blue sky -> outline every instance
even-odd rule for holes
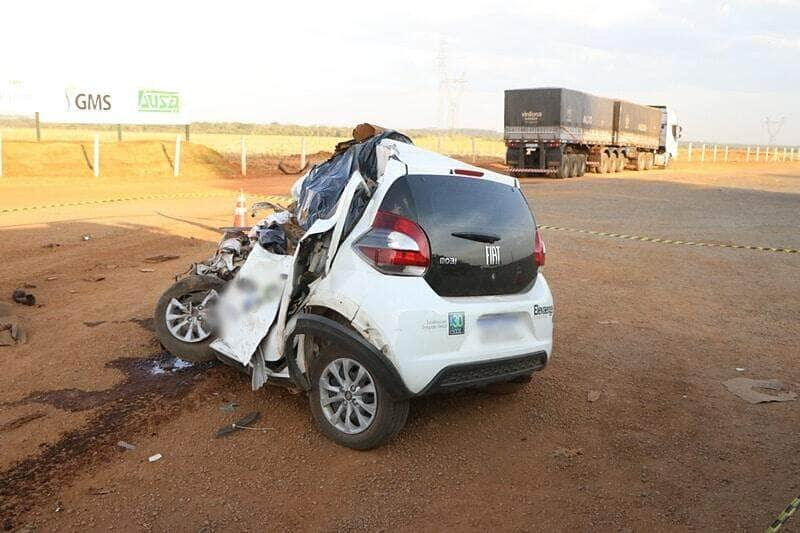
[[[142,0],[112,3],[75,0],[69,3],[28,1],[5,3],[0,20],[0,76],[36,85],[62,86],[78,84],[125,85],[180,89],[195,120],[227,120],[347,125],[367,120],[398,128],[436,126],[439,79],[434,60],[441,42],[446,40],[451,73],[464,75],[467,81],[460,105],[459,126],[501,130],[503,89],[533,86],[564,86],[638,102],[667,104],[677,109],[687,139],[727,142],[766,143],[764,116],[786,116],[779,143],[800,145],[800,0],[665,2],[643,0],[614,2],[564,1],[558,3],[511,0],[500,2],[352,2],[346,9],[343,2],[175,2]],[[34,21],[38,29],[33,36],[29,30]]]

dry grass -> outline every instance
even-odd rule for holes
[[[292,135],[253,135],[243,136],[232,134],[190,132],[190,139],[192,143],[202,144],[220,153],[240,153],[242,138],[244,138],[248,153],[276,155],[290,155],[300,153],[303,137]],[[77,141],[85,143],[91,143],[96,132],[100,137],[101,143],[117,143],[117,131],[95,131],[88,127],[84,129],[44,127],[41,130],[42,141]],[[473,138],[461,135],[436,137],[432,136],[414,137],[415,143],[424,148],[452,155],[472,155]],[[159,131],[145,132],[123,131],[123,141],[159,141],[173,143],[177,135],[184,136],[183,128],[176,127],[174,131]],[[305,136],[305,148],[307,153],[330,152],[337,143],[348,139],[344,137],[316,136]],[[497,157],[504,157],[505,149],[502,140],[474,138],[475,151],[478,156]],[[3,139],[9,141],[36,141],[35,128],[2,128]]]
[[[331,152],[337,143],[348,139],[344,137],[284,135],[246,135],[215,133],[190,132],[190,139],[193,143],[202,144],[220,153],[227,154],[240,152],[243,138],[249,153],[283,156],[300,154],[302,142],[304,138],[306,153]],[[505,147],[501,139],[473,138],[463,135],[414,137],[414,143],[423,148],[450,155],[471,156],[473,152],[480,157],[505,157]],[[42,141],[77,141],[91,144],[95,133],[99,134],[102,143],[117,143],[117,132],[113,130],[96,131],[91,128],[64,128],[45,126],[41,129]],[[123,141],[159,141],[173,144],[177,135],[184,136],[184,127],[175,127],[173,131],[123,131]],[[35,141],[35,130],[31,127],[7,127],[0,130],[5,141]],[[704,158],[702,154],[702,143],[692,143],[692,163],[714,162],[714,144],[706,144]],[[746,148],[730,147],[728,151],[728,163],[748,162]],[[725,159],[725,146],[720,144],[717,148],[716,163],[722,163]],[[679,160],[686,162],[688,158],[688,144],[682,144],[679,153]],[[756,147],[752,146],[749,161],[756,163]],[[765,162],[765,147],[761,147],[758,161]],[[778,151],[778,160],[783,160],[783,148]],[[800,148],[795,151],[795,160],[800,160]],[[770,161],[775,160],[774,150],[770,150]],[[791,157],[791,148],[786,153],[787,162]]]

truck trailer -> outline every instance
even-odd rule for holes
[[[675,111],[664,106],[644,106],[621,100],[614,100],[564,88],[533,88],[505,90],[504,140],[507,148],[506,159],[510,172],[519,176],[542,174],[554,175],[560,178],[583,176],[588,169],[600,173],[618,172],[624,169],[647,170],[657,166],[665,169],[676,156],[680,132]]]

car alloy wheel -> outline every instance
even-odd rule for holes
[[[378,405],[375,383],[372,376],[366,368],[353,359],[343,357],[331,361],[323,370],[318,383],[322,411],[330,424],[338,430],[349,435],[358,434],[369,428],[375,418]]]

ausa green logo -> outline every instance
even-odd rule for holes
[[[180,98],[179,93],[175,92],[148,90],[138,90],[138,112],[180,113]]]

